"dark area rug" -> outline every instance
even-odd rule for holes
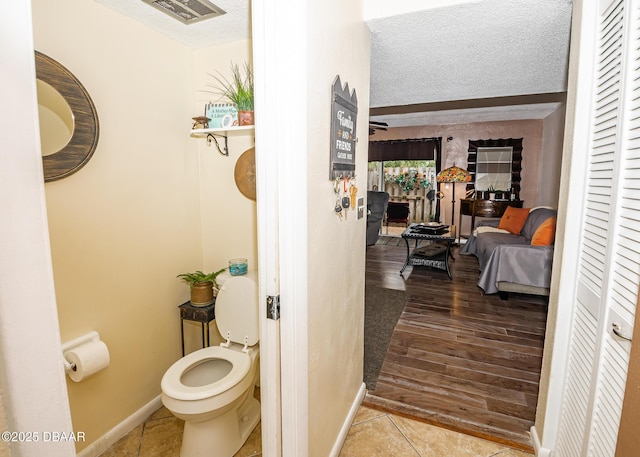
[[[374,390],[383,364],[393,330],[404,308],[406,300],[406,291],[367,286],[365,293],[364,345],[364,381],[368,390]]]

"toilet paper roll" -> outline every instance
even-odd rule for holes
[[[99,340],[85,343],[78,346],[64,353],[64,358],[76,367],[68,371],[68,375],[73,381],[78,382],[91,375],[109,366],[110,360],[108,348],[104,342]]]

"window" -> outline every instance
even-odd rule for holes
[[[506,191],[511,189],[511,178],[512,170],[511,166],[512,158],[512,147],[487,147],[485,148],[478,148],[477,152],[476,175],[476,182],[475,187],[477,191],[497,190]]]

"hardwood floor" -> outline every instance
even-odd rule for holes
[[[408,267],[402,275],[398,274],[406,257],[405,243],[401,238],[381,237],[377,245],[367,248],[366,285],[407,290],[407,304],[395,328],[375,390],[367,393],[365,404],[510,445],[531,452],[529,430],[535,418],[548,301],[543,297],[511,294],[505,302],[496,295],[485,295],[476,284],[478,279],[478,263],[476,257],[459,255],[457,247],[452,251],[456,261],[449,263],[454,280],[449,280],[445,271],[424,267]]]

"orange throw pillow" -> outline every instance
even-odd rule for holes
[[[507,207],[507,208],[501,219],[497,228],[506,230],[511,233],[516,235],[520,234],[523,227],[529,214],[530,208],[523,208]]]
[[[536,246],[547,246],[552,245],[555,239],[556,221],[556,217],[550,217],[542,223],[535,232],[533,236],[531,241],[531,245]]]

